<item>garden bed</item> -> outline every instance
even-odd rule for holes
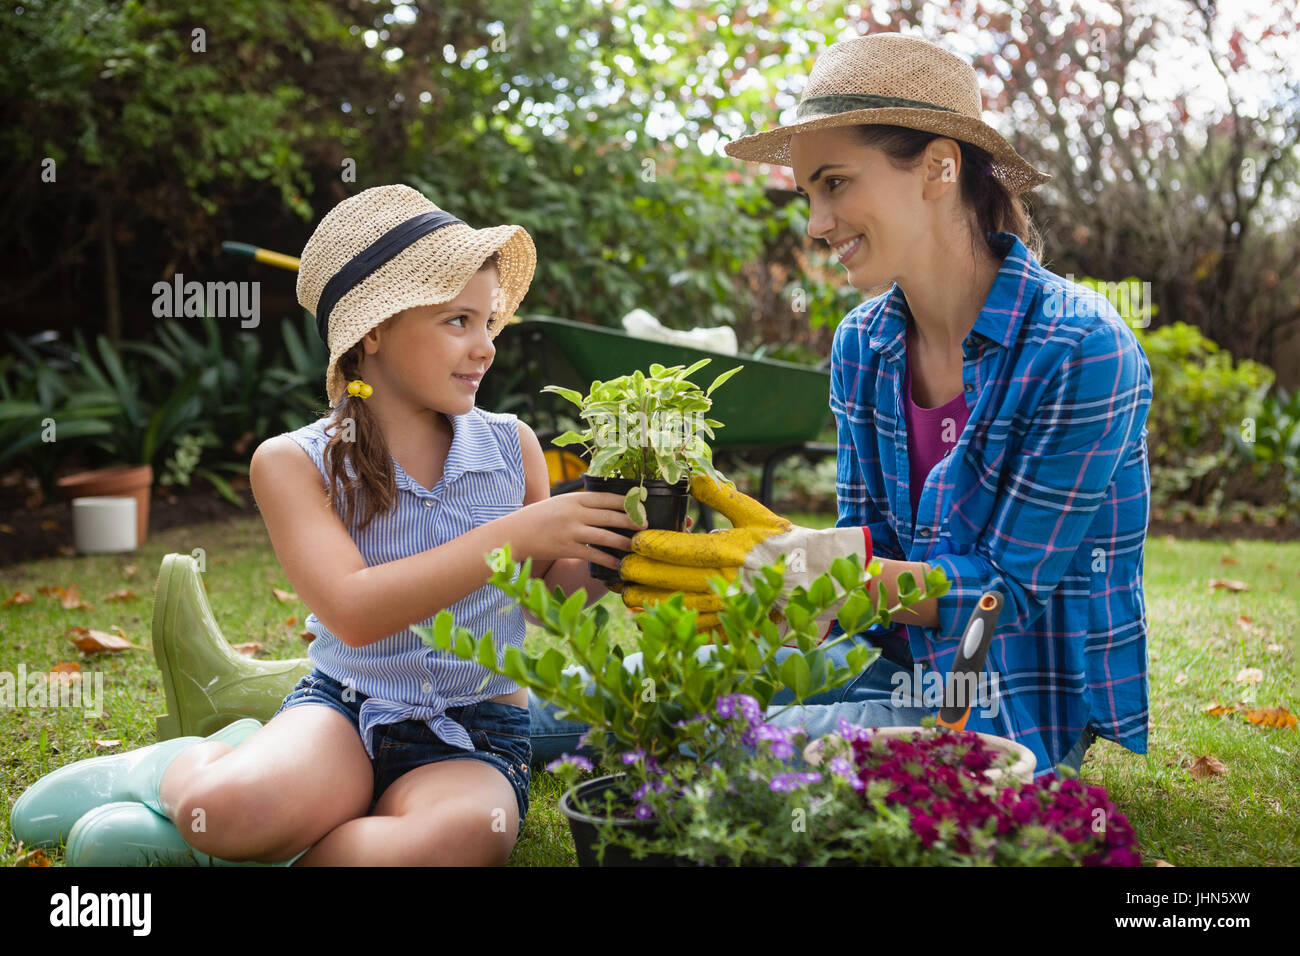
[[[52,499],[41,497],[36,481],[17,470],[0,477],[0,566],[47,557],[70,556],[75,553],[73,546],[72,510],[68,502],[58,498]],[[256,514],[255,501],[246,480],[235,475],[229,484],[245,503],[244,509],[237,508],[208,485],[188,488],[154,486],[151,496],[149,527],[150,534],[168,529]]]

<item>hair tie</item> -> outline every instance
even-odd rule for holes
[[[364,399],[370,397],[373,393],[373,388],[362,380],[358,379],[347,382],[347,394]]]

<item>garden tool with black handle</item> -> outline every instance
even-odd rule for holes
[[[965,628],[954,664],[945,687],[944,702],[938,717],[938,723],[955,730],[964,730],[975,696],[971,691],[981,675],[1003,602],[1001,595],[994,590],[982,594]]]

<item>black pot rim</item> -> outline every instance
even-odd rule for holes
[[[689,493],[690,474],[675,483],[670,483],[663,479],[646,479],[642,480],[617,477],[603,477],[584,474],[583,479],[590,484],[598,483],[615,487],[624,486],[623,491],[638,485],[644,485],[648,490],[653,489],[684,494]]]
[[[567,790],[561,797],[558,803],[558,809],[569,820],[594,826],[609,822],[617,826],[643,827],[655,825],[655,820],[644,821],[635,819],[611,818],[593,816],[578,808],[576,798],[580,792],[608,788],[628,776],[624,771],[584,781]]]

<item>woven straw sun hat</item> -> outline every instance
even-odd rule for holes
[[[317,329],[330,351],[325,384],[331,409],[342,399],[347,387],[338,368],[338,359],[381,322],[406,309],[448,302],[460,294],[488,257],[498,253],[499,290],[493,338],[509,322],[531,283],[536,263],[535,245],[526,230],[516,224],[474,229],[404,184],[370,188],[338,204],[322,219],[302,251],[296,289],[298,303],[316,317]]]
[[[992,173],[1014,197],[1052,179],[1026,162],[1002,136],[980,119],[982,103],[976,70],[961,58],[921,38],[894,33],[880,33],[850,39],[830,46],[818,56],[799,101],[795,123],[738,139],[724,147],[728,156],[752,162],[792,166],[789,150],[790,136],[806,131],[859,124],[887,124],[935,133],[978,146],[992,155]]]

